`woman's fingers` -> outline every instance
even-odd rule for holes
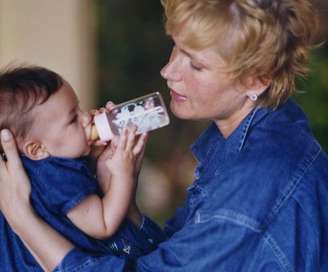
[[[6,163],[8,168],[11,169],[22,168],[22,164],[20,158],[18,154],[16,143],[14,138],[11,132],[7,129],[3,129],[1,132],[1,144],[6,157],[7,161]]]
[[[18,207],[29,206],[29,198],[31,190],[30,182],[22,165],[21,160],[18,154],[16,143],[14,137],[8,129],[5,129],[0,132],[1,144],[4,152],[6,156],[6,162],[2,158],[0,165],[1,169],[0,177],[0,181],[1,186],[0,191],[1,209],[6,209],[12,216],[16,213]],[[23,206],[19,205],[23,203]]]
[[[5,159],[2,157],[5,155],[1,154],[0,155],[0,171],[1,173],[5,170],[6,166]],[[1,182],[1,178],[0,180]]]

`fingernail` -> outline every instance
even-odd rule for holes
[[[113,104],[113,102],[109,101],[106,103],[106,106],[112,106]]]
[[[9,130],[7,129],[3,129],[1,132],[1,139],[5,141],[8,141],[12,139],[12,136]]]

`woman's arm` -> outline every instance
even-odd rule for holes
[[[17,152],[16,144],[12,135],[8,130],[1,130],[1,144],[7,159],[0,158],[0,207],[2,212],[13,229],[24,242],[24,243],[31,251],[42,267],[47,271],[52,271],[63,259],[74,246],[58,233],[40,219],[33,210],[30,203],[30,195],[31,189],[29,180],[24,170]]]

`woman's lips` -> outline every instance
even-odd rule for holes
[[[178,102],[183,102],[187,100],[187,97],[179,94],[176,92],[172,90],[170,90],[170,94],[172,98],[173,99]]]

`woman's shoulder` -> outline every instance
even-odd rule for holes
[[[292,100],[288,100],[288,101],[276,109],[269,111],[263,118],[255,119],[254,123],[251,127],[245,142],[245,148],[246,152],[255,153],[253,154],[260,153],[271,159],[277,159],[285,163],[309,156],[314,152],[316,155],[322,148],[312,133],[309,122],[305,114],[299,106]]]
[[[224,162],[224,167],[220,167],[213,180],[209,195],[214,199],[208,204],[211,212],[215,213],[219,209],[225,209],[235,211],[256,221],[263,223],[290,200],[300,190],[302,182],[311,183],[316,186],[314,176],[323,181],[328,176],[328,162],[327,157],[320,145],[313,136],[308,127],[308,123],[304,114],[293,102],[289,102],[284,107],[268,113],[260,119],[254,119],[254,124],[251,126],[243,146],[239,153]],[[308,173],[313,172],[312,178]]]

